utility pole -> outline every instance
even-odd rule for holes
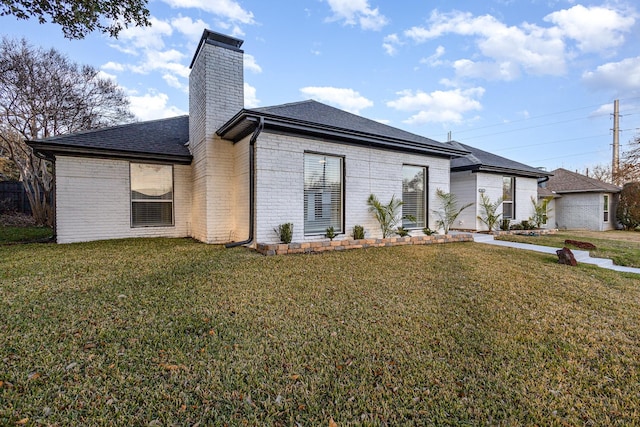
[[[613,135],[613,142],[612,165],[612,179],[614,184],[618,186],[619,176],[619,112],[619,100],[615,99],[614,102],[614,111],[613,116],[614,120]]]

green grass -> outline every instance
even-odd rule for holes
[[[34,226],[26,227],[22,227],[4,226],[0,225],[0,244],[6,244],[36,241],[51,238],[53,233],[50,227],[38,227]]]
[[[0,425],[152,425],[328,425],[331,419],[341,425],[634,425],[640,417],[640,293],[637,276],[583,265],[574,268],[557,264],[555,256],[473,243],[365,249],[316,255],[263,257],[242,248],[229,250],[184,239],[139,239],[66,245],[17,245],[0,248]]]
[[[589,242],[595,245],[597,249],[589,251],[592,257],[613,259],[614,264],[625,266],[640,268],[640,234],[636,232],[613,231],[607,232],[591,232],[571,231],[553,234],[537,236],[515,235],[496,236],[496,240],[502,240],[556,247],[560,248],[566,246],[572,249],[580,249],[573,246],[564,244],[564,240],[573,240]]]

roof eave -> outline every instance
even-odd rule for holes
[[[182,155],[159,153],[140,152],[120,150],[92,148],[84,147],[44,144],[37,141],[26,141],[29,146],[36,152],[50,158],[60,155],[125,160],[143,160],[188,165],[192,162],[192,155]]]
[[[517,169],[505,168],[475,164],[473,165],[469,165],[457,167],[452,167],[451,170],[453,172],[466,171],[478,172],[497,173],[518,176],[522,177],[539,178],[554,175],[547,172],[540,171],[540,173],[532,171],[528,171]]]
[[[238,134],[233,134],[233,130],[246,120],[257,123],[259,117],[264,118],[264,127],[291,133],[323,137],[346,142],[356,142],[367,145],[383,148],[414,152],[451,158],[467,155],[468,151],[451,147],[443,147],[421,144],[405,140],[390,138],[385,138],[375,135],[350,131],[345,129],[319,125],[308,122],[287,119],[266,114],[242,110],[218,130],[216,133],[223,138],[231,138],[235,143],[251,132],[248,128]]]

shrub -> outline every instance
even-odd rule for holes
[[[541,224],[546,224],[548,217],[548,213],[552,210],[547,207],[549,203],[552,199],[552,197],[548,197],[538,201],[532,196],[531,199],[534,209],[534,215],[528,220],[535,224],[535,228],[541,228]]]
[[[336,235],[335,230],[333,226],[326,228],[326,230],[325,237],[330,238],[328,239],[332,240],[334,239]]]
[[[507,218],[503,218],[500,224],[500,229],[506,231],[510,230],[511,229],[511,225],[510,224],[511,220]]]
[[[405,229],[401,226],[399,227],[397,227],[396,232],[400,237],[405,237],[409,235],[409,230]]]
[[[359,225],[355,225],[353,228],[353,231],[352,236],[355,240],[364,239],[365,237],[365,231],[363,226]]]
[[[432,230],[428,227],[426,227],[422,230],[424,234],[430,236],[436,233],[436,231],[434,230]]]
[[[477,218],[487,226],[489,231],[493,231],[496,227],[498,223],[500,217],[503,213],[496,213],[498,209],[503,201],[502,197],[498,198],[497,202],[492,203],[489,198],[486,194],[482,193],[481,196],[480,206],[484,212],[483,216],[477,216]]]
[[[367,203],[369,206],[369,211],[374,214],[375,218],[379,222],[382,233],[382,237],[385,238],[391,235],[394,231],[398,223],[403,219],[412,219],[413,217],[407,215],[405,216],[401,216],[399,210],[404,203],[393,195],[389,203],[385,204],[381,203],[373,193],[368,198]]]
[[[444,234],[448,234],[450,227],[463,210],[473,205],[473,203],[469,203],[459,208],[457,205],[457,200],[454,194],[450,193],[446,193],[440,189],[436,189],[436,195],[440,201],[441,207],[439,210],[432,210],[439,218],[436,222],[437,228],[443,228]]]
[[[282,224],[281,224],[276,228],[274,230],[278,235],[281,242],[287,244],[291,242],[292,241],[293,227],[293,223],[284,223]]]

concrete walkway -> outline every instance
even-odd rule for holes
[[[523,243],[495,240],[493,235],[478,233],[472,233],[475,242],[496,245],[540,252],[556,255],[556,251],[560,248]],[[600,267],[623,272],[640,274],[640,268],[622,266],[614,265],[611,259],[595,258],[591,258],[588,251],[571,249],[578,263],[592,264]]]

